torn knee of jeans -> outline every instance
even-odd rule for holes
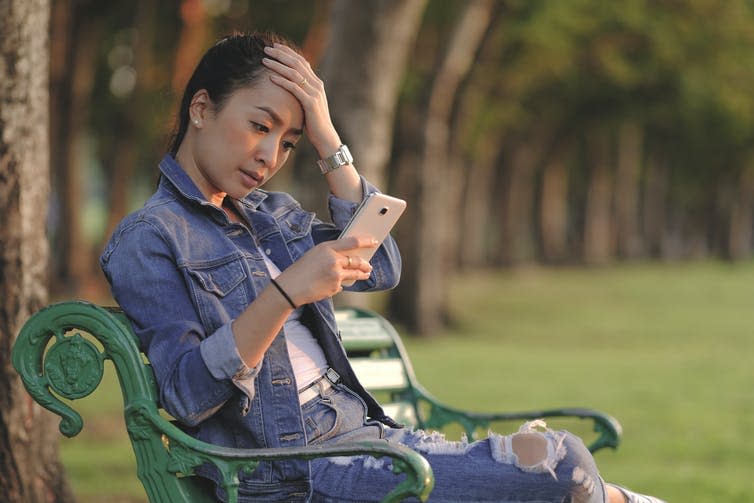
[[[414,449],[422,453],[441,455],[463,455],[468,452],[470,445],[465,434],[460,441],[450,441],[446,439],[444,434],[436,431],[428,432],[421,430],[415,432],[420,436],[415,442]]]
[[[557,480],[555,469],[560,461],[566,456],[566,449],[564,443],[566,434],[562,432],[557,433],[547,429],[540,432],[539,428],[546,427],[543,421],[533,421],[523,425],[517,434],[503,436],[492,433],[490,435],[490,443],[493,458],[498,462],[512,464],[526,472],[535,473],[550,473]]]
[[[342,466],[351,466],[358,462],[361,462],[363,469],[372,469],[381,470],[385,469],[392,470],[392,461],[386,457],[380,457],[376,458],[368,455],[358,455],[356,456],[335,456],[328,459],[331,464]]]

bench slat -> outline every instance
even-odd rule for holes
[[[384,328],[379,320],[371,318],[351,318],[338,322],[343,344],[347,351],[360,351],[382,349],[393,347],[393,341],[390,335]]]
[[[398,358],[382,359],[360,358],[352,358],[351,363],[357,376],[366,389],[373,391],[382,391],[401,390],[407,388],[409,384],[404,369],[402,361]]]
[[[404,402],[394,402],[386,404],[383,404],[383,409],[387,415],[398,422],[408,426],[413,426],[417,424],[417,419],[413,405],[411,403],[403,401]]]

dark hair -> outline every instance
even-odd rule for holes
[[[271,46],[275,43],[286,45],[301,53],[300,49],[292,42],[283,36],[273,33],[256,33],[246,34],[235,33],[222,38],[203,55],[186,86],[179,108],[176,127],[170,146],[170,153],[175,156],[184,138],[190,120],[189,108],[194,95],[201,89],[205,89],[218,110],[222,107],[226,99],[234,92],[241,88],[252,85],[266,69],[261,62],[265,56],[264,47]]]

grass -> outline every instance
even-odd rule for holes
[[[448,288],[453,307],[454,328],[431,339],[405,338],[419,380],[446,403],[474,410],[519,410],[568,406],[588,406],[617,416],[624,426],[624,442],[617,451],[601,451],[595,456],[605,478],[674,501],[713,502],[754,500],[750,474],[754,468],[754,398],[751,385],[754,380],[754,311],[751,306],[754,290],[754,264],[703,263],[623,265],[596,269],[533,269],[465,274]],[[61,457],[81,502],[112,501],[133,503],[144,500],[124,430],[117,385],[111,372],[106,383],[79,407],[87,423],[77,439],[61,441]]]

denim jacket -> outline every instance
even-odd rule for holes
[[[248,368],[240,358],[231,330],[231,323],[271,280],[261,253],[265,253],[283,271],[317,243],[336,238],[358,205],[331,196],[329,202],[333,224],[320,222],[287,194],[256,190],[240,202],[239,209],[252,228],[230,221],[222,210],[209,203],[177,162],[169,154],[160,162],[161,177],[157,191],[140,210],[126,217],[114,232],[99,261],[110,284],[113,296],[128,316],[156,375],[162,406],[194,436],[211,444],[241,448],[305,446],[306,442],[295,378],[287,351],[284,330],[277,335],[258,367]],[[344,383],[365,401],[371,418],[392,426],[396,426],[356,378],[340,341],[330,298],[306,306],[303,318],[322,347],[330,366],[338,372]],[[242,492],[253,492],[255,501],[280,500],[291,501],[306,500],[311,489],[308,462],[295,460],[261,464],[250,477],[242,481]],[[388,289],[398,284],[401,260],[395,242],[388,237],[370,262],[374,268],[370,278],[348,288],[357,291]],[[377,191],[362,178],[363,194]],[[202,474],[214,478],[211,468]]]

